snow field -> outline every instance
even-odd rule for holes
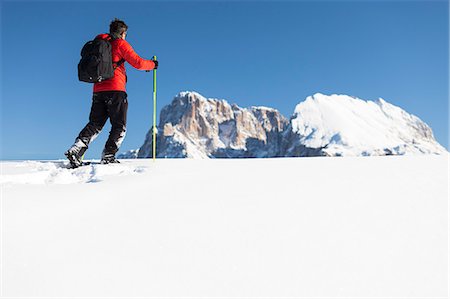
[[[310,158],[196,160],[185,159],[141,160],[125,160],[119,165],[91,165],[77,171],[60,168],[61,162],[2,162],[2,271],[4,296],[43,297],[359,297],[447,297],[448,282],[448,156],[403,156],[396,157]]]

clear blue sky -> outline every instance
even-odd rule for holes
[[[418,116],[431,126],[438,141],[448,149],[449,12],[448,1],[318,1],[260,2],[239,1],[223,2],[169,2],[82,2],[35,2],[1,1],[1,107],[2,159],[51,159],[64,158],[63,153],[72,143],[87,121],[90,108],[92,85],[77,80],[77,65],[81,48],[85,42],[108,30],[110,21],[115,17],[123,18],[129,26],[127,39],[141,57],[149,59],[156,54],[160,62],[158,74],[158,111],[180,91],[194,90],[208,97],[223,98],[242,107],[261,105],[277,108],[287,117],[291,116],[296,104],[314,93],[342,93],[370,100],[382,98]],[[120,152],[140,147],[152,122],[152,74],[135,70],[127,63],[129,107],[127,135]],[[110,128],[109,123],[88,151],[87,158],[99,158]]]

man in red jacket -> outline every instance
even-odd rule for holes
[[[152,70],[158,68],[158,61],[146,60],[137,55],[129,43],[125,40],[128,27],[123,21],[116,19],[110,23],[110,34],[100,34],[95,38],[105,39],[110,41],[112,49],[112,60],[115,67],[114,77],[94,84],[92,104],[88,123],[79,134],[74,143],[65,153],[72,166],[75,167],[82,165],[82,157],[88,146],[98,135],[109,117],[112,127],[110,133],[102,154],[101,163],[105,164],[112,163],[118,163],[115,156],[125,136],[126,130],[126,123],[128,103],[127,99],[126,86],[127,77],[124,62],[128,62],[133,67],[140,70]]]

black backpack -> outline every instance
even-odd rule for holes
[[[124,61],[123,59],[116,63],[116,67],[113,66],[111,46],[109,40],[97,38],[86,43],[81,50],[81,58],[78,67],[78,77],[80,81],[91,83],[97,83],[109,79],[113,77],[115,68],[119,67]]]

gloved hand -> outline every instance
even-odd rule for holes
[[[158,68],[158,64],[159,64],[157,60],[152,60],[154,63],[155,64],[154,69],[156,70]],[[146,70],[145,72],[150,72],[150,70]]]

